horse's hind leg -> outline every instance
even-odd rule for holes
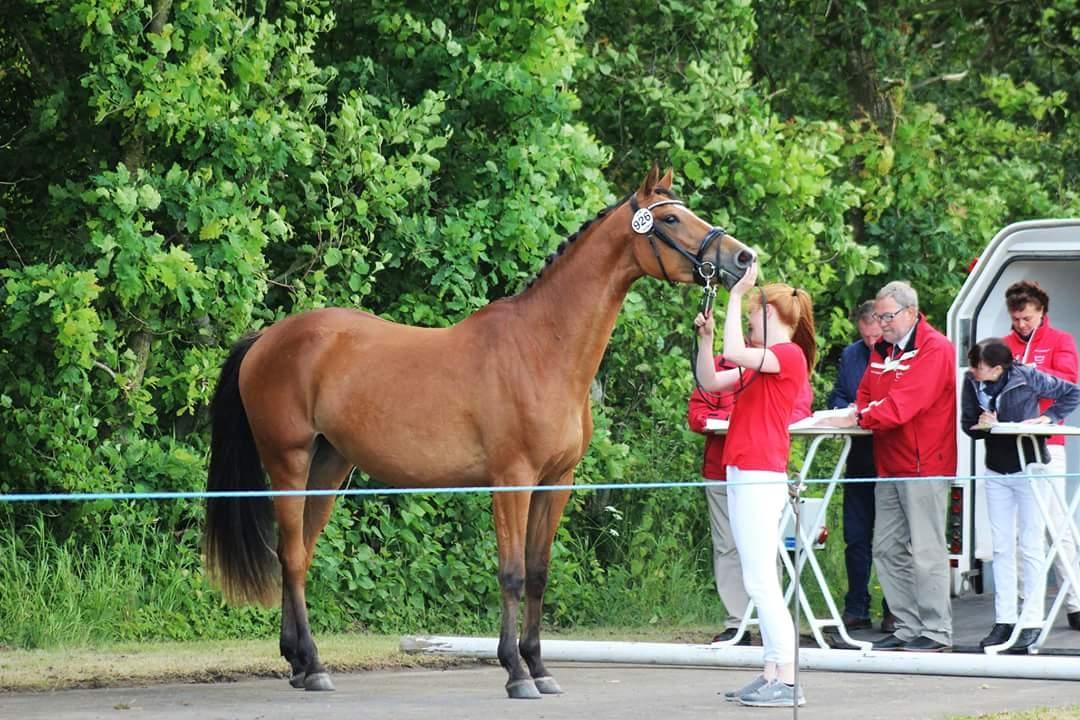
[[[558,694],[563,691],[546,669],[541,657],[540,629],[543,607],[543,599],[547,583],[552,543],[570,491],[533,491],[529,515],[525,552],[526,566],[526,607],[521,641],[519,645],[520,653],[529,667],[530,673],[539,692],[547,694]],[[559,480],[560,485],[571,484],[572,472]]]
[[[308,480],[308,490],[337,490],[342,486],[352,466],[344,459],[330,443],[320,436]],[[337,497],[336,495],[307,496],[304,519],[304,537],[306,553],[305,568],[309,569],[315,552],[317,539],[327,524]],[[319,662],[316,653],[315,660],[315,669],[309,669],[304,685],[307,690],[332,690],[333,686],[328,674]],[[310,634],[309,628],[304,628]]]
[[[537,699],[541,697],[529,673],[524,666],[518,651],[517,642],[518,609],[525,583],[524,542],[530,497],[530,492],[500,492],[493,495],[493,507],[499,557],[498,577],[502,593],[502,621],[497,652],[500,663],[509,674],[506,689],[510,698],[521,699]]]
[[[308,622],[305,590],[307,573],[313,557],[317,539],[329,519],[336,495],[283,498],[302,501],[300,529],[290,526],[289,547],[287,552],[285,525],[279,515],[281,531],[281,553],[283,569],[283,596],[281,638],[280,643],[282,655],[289,661],[292,671],[290,685],[309,690],[334,690],[328,673],[320,661]],[[318,437],[307,476],[307,489],[335,490],[341,486],[351,466],[342,457],[324,438]],[[286,569],[285,552],[290,554],[290,562],[295,562],[295,557],[301,557],[298,573],[291,573]],[[302,538],[302,556],[296,547],[297,535]],[[291,508],[289,513],[297,513],[296,508]],[[295,519],[290,515],[290,523]]]

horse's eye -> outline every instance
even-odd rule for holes
[[[668,214],[662,219],[665,223],[673,225],[678,223],[678,219],[676,215],[672,214]]]

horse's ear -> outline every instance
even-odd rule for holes
[[[666,190],[670,190],[672,184],[673,178],[673,171],[670,167],[659,181],[657,186]]]
[[[651,195],[659,180],[659,167],[654,163],[649,173],[643,182],[639,192],[642,196],[646,196]]]

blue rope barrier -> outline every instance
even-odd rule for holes
[[[741,485],[770,484],[779,482],[792,483],[797,476],[793,476],[787,481],[766,480],[737,482],[700,480],[692,481],[609,483],[582,485],[496,486],[480,486],[437,488],[343,488],[332,490],[192,491],[112,492],[84,493],[33,493],[0,495],[0,503],[93,501],[98,500],[156,500],[309,496],[328,496],[423,495],[517,492],[624,490],[700,487],[719,485],[730,487]],[[963,476],[898,477],[882,478],[838,478],[835,482],[840,485],[873,482],[897,482],[979,480],[1000,476],[971,475]],[[802,480],[804,485],[826,485],[834,481],[830,478]],[[1080,477],[1080,473],[1057,473],[1040,478],[1045,479],[1061,477],[1069,478]]]

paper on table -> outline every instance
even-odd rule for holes
[[[995,427],[1004,432],[1013,432],[1022,433],[1036,428],[1051,427],[1051,424],[1041,423],[1007,422],[999,422],[992,426],[976,426],[977,429],[988,429]]]
[[[797,421],[789,426],[790,429],[804,429],[818,426],[821,420],[829,418],[838,418],[847,417],[850,413],[850,409],[835,409],[833,410],[824,410],[816,411],[810,416]],[[716,418],[707,418],[705,422],[705,430],[712,431],[729,430],[729,421]]]
[[[851,410],[850,406],[845,408],[840,408],[814,411],[812,417],[817,419],[828,418],[836,418],[845,417],[851,414]]]
[[[845,418],[849,416],[851,412],[850,408],[842,408],[838,409],[833,409],[816,411],[810,416],[797,421],[789,426],[790,429],[802,429],[816,427],[820,426],[820,421],[827,419]]]

